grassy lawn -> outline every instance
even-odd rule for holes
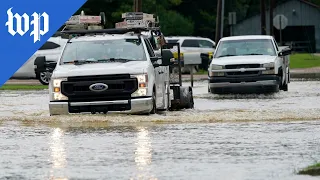
[[[305,68],[320,67],[320,56],[318,56],[311,54],[294,54],[290,55],[290,68],[294,69],[297,68]]]
[[[315,176],[320,176],[320,163],[319,163],[312,165],[298,172],[298,174],[310,175]]]
[[[19,85],[13,84],[15,85],[4,85],[0,87],[0,90],[41,90],[46,89],[49,87],[45,85]]]

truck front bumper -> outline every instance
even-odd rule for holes
[[[276,75],[259,75],[261,76],[245,77],[209,77],[209,87],[212,91],[219,88],[220,89],[232,89],[230,90],[237,88],[262,88],[268,86],[276,86],[280,84],[280,78]]]
[[[52,101],[49,103],[49,107],[50,115],[66,115],[70,113],[74,113],[72,112],[75,111],[70,109],[79,109],[78,113],[83,112],[91,112],[86,110],[88,109],[92,109],[101,108],[107,109],[113,112],[123,113],[127,114],[146,113],[151,111],[153,107],[153,104],[152,97],[145,97],[143,98],[137,98],[129,100],[104,101],[81,102],[66,102]],[[125,107],[123,106],[131,107],[130,110],[119,110],[115,107]],[[80,110],[82,109],[87,109],[84,111]]]

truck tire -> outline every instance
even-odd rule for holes
[[[285,83],[286,83],[284,79],[283,71],[284,70],[280,69],[279,78],[280,79],[279,82],[279,90],[284,90]]]
[[[40,72],[38,76],[38,78],[39,82],[43,85],[48,85],[50,80],[50,78],[52,74],[53,73],[47,72]]]
[[[289,69],[287,74],[286,72],[286,78],[284,86],[283,84],[283,89],[284,91],[288,91],[288,83],[290,82],[290,78]]]
[[[188,96],[187,94],[188,103],[186,107],[186,109],[193,109],[194,108],[194,104],[193,95],[192,91],[189,91]]]
[[[282,87],[283,91],[288,91],[288,84],[287,83]]]
[[[169,111],[170,109],[170,101],[171,103],[170,96],[170,85],[168,85],[167,88],[167,97],[166,95],[167,100],[167,104],[166,111]]]
[[[153,107],[151,111],[150,110],[150,114],[156,114],[157,113],[156,100],[156,94],[154,90],[152,94],[152,99]]]
[[[191,87],[180,87],[180,100],[179,109],[192,109],[194,106],[193,95]]]

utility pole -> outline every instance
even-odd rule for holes
[[[222,0],[222,4],[221,7],[222,5],[221,12],[221,28],[220,32],[221,30],[220,35],[221,33],[220,37],[223,38],[224,23],[224,16],[225,12],[224,14],[225,10],[224,12],[225,8],[225,0]]]
[[[269,19],[270,33],[271,36],[274,36],[274,33],[273,28],[274,30],[273,23],[273,12],[275,3],[274,0],[270,0],[270,5],[269,3],[270,8]]]
[[[215,42],[218,43],[220,39],[221,31],[221,16],[222,6],[222,2],[223,1],[219,0],[217,2],[217,9],[216,24],[216,33]]]
[[[133,0],[133,11],[136,12],[142,12],[142,0]]]
[[[266,31],[266,21],[265,6],[265,0],[260,0],[260,4],[261,18],[261,33],[262,35],[266,35],[267,34]]]

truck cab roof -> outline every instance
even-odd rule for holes
[[[83,36],[75,37],[71,39],[70,38],[70,42],[85,41],[89,41],[104,40],[121,39],[134,38],[135,36],[138,40],[138,36],[137,35],[133,36],[135,35],[121,34],[116,34],[112,35],[108,34],[101,34],[97,35],[87,35]]]
[[[240,36],[233,36],[221,38],[220,41],[235,40],[239,40],[254,39],[273,39],[273,37],[268,35],[244,35]]]

